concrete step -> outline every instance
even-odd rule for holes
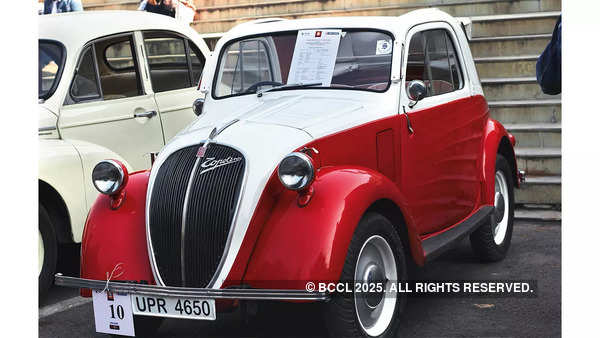
[[[526,180],[522,185],[520,189],[515,189],[515,203],[522,204],[551,204],[556,205],[561,204],[561,176],[528,176]]]
[[[470,41],[470,45],[472,53],[475,58],[486,57],[490,57],[524,55],[539,55],[543,51],[550,40],[552,35],[551,33],[547,34],[541,34],[519,35],[507,36],[485,37],[472,38]]]
[[[505,128],[512,134],[514,135],[517,141],[517,146],[531,148],[529,147],[550,148],[561,148],[561,123],[520,123],[518,124],[504,124]]]
[[[83,1],[83,6],[84,10],[135,10],[139,7],[140,1],[130,0],[90,0],[86,1]]]
[[[514,214],[515,219],[533,221],[561,221],[561,211],[548,208],[541,208],[536,206],[536,208],[522,207],[519,205],[516,209]]]
[[[560,2],[555,0],[547,1],[526,0],[522,1],[498,0],[406,0],[401,1],[395,0],[347,0],[339,1],[305,0],[253,1],[233,1],[221,2],[200,1],[196,0],[197,10],[202,20],[221,19],[242,19],[250,17],[256,18],[270,16],[292,15],[296,16],[303,13],[307,15],[320,12],[324,15],[334,15],[340,12],[348,12],[355,13],[347,15],[400,15],[408,11],[425,7],[437,7],[453,15],[460,16],[481,16],[499,14],[537,12],[551,10],[560,10]]]
[[[546,99],[544,100],[524,100],[502,101],[488,101],[491,117],[505,124],[530,123],[561,123],[561,103],[560,99]]]
[[[370,5],[370,6],[396,4],[400,3],[405,4],[421,4],[427,1],[422,0],[337,0],[250,0],[195,0],[195,4],[197,8],[208,7],[237,6],[245,6],[250,5],[259,6],[270,3],[285,3],[308,2],[315,2],[315,1],[335,3],[334,6],[343,6],[347,8]],[[533,11],[548,11],[560,9],[561,0],[522,0],[518,1],[510,0],[492,0],[491,2],[506,2],[512,6],[514,12]],[[452,2],[452,0],[441,1],[437,0],[438,3],[445,3]],[[430,1],[426,3],[435,3],[435,1]],[[95,1],[93,0],[82,0],[85,1]],[[114,1],[112,0],[103,0],[106,1]]]
[[[290,19],[329,16],[397,16],[416,9],[430,7],[436,7],[454,16],[478,16],[502,13],[516,13],[560,10],[560,1],[554,0],[525,0],[519,1],[499,0],[405,0],[401,2],[394,0],[378,0],[374,1],[364,0],[323,1],[319,0],[290,0],[237,3],[228,3],[209,6],[196,0],[196,6],[201,20],[194,22],[193,26],[199,33],[225,32],[236,24],[251,20],[264,18],[279,17]]]
[[[511,100],[534,99],[542,99],[559,98],[561,95],[548,95],[543,93],[534,76],[532,77],[497,78],[482,78],[481,81],[486,98],[491,101],[498,100]]]
[[[504,78],[524,76],[535,76],[536,72],[536,63],[539,55],[524,55],[522,56],[506,56],[482,57],[474,58],[477,70],[480,78]]]
[[[83,4],[84,8],[90,5],[98,4],[112,4],[126,2],[137,2],[138,4],[142,1],[132,0],[81,0],[82,4]]]
[[[525,170],[528,176],[555,176],[561,174],[561,149],[557,148],[521,147],[517,146],[515,150],[519,169],[521,170]]]
[[[510,14],[505,14],[482,16],[476,16],[471,18],[473,25],[472,29],[473,37],[488,37],[512,35],[520,35],[535,34],[552,33],[557,20],[561,13],[560,11],[555,11],[551,12],[524,13]]]

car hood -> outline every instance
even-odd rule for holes
[[[38,105],[38,134],[40,138],[58,138],[59,136],[57,129],[58,116],[51,111],[47,108],[42,105]]]
[[[298,94],[276,95],[282,93],[268,93],[261,99],[253,101],[249,104],[241,104],[241,108],[225,103],[221,105],[217,103],[208,108],[206,115],[201,117],[188,128],[185,132],[206,128],[211,128],[229,120],[238,119],[242,121],[268,125],[281,126],[301,130],[308,134],[312,139],[347,128],[369,119],[368,114],[378,109],[371,109],[376,102],[357,99],[324,97],[313,94]]]

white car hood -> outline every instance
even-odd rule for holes
[[[47,108],[42,105],[38,105],[38,128],[47,128],[56,127],[57,123],[58,117]]]
[[[311,133],[312,127],[326,124],[328,125],[337,124],[333,121],[342,121],[341,117],[348,117],[349,115],[356,114],[364,110],[364,106],[360,102],[337,99],[313,97],[302,95],[299,95],[270,100],[263,100],[261,103],[249,108],[245,113],[241,114],[240,119],[253,122],[285,126],[302,130],[312,135]]]
[[[47,108],[40,104],[38,104],[38,133],[39,137],[44,138],[58,138],[57,126],[58,116],[56,115]]]
[[[377,115],[384,113],[382,109],[374,108],[375,102],[368,100],[351,99],[347,97],[335,98],[311,94],[300,94],[296,91],[287,93],[267,93],[260,99],[245,102],[239,105],[231,105],[230,102],[214,103],[207,109],[206,116],[202,116],[186,129],[184,133],[206,128],[211,129],[234,119],[246,122],[282,126],[304,131],[314,139],[355,125],[363,121],[367,121],[371,119],[367,114],[372,114],[375,110]]]

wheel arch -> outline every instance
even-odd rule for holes
[[[493,205],[494,201],[494,191],[495,171],[497,155],[500,154],[504,156],[508,162],[513,172],[513,179],[515,187],[519,187],[518,172],[518,165],[515,154],[514,147],[516,143],[515,137],[506,131],[503,125],[497,121],[492,119],[488,119],[484,132],[484,140],[482,152],[482,160],[483,164],[482,171],[482,194],[481,199],[483,205]]]
[[[44,180],[38,179],[39,201],[45,208],[52,223],[57,239],[60,244],[73,243],[74,239],[71,224],[71,220],[67,206],[64,200],[57,190]]]
[[[298,192],[283,190],[274,200],[272,210],[258,226],[257,235],[242,245],[253,250],[245,257],[238,256],[228,277],[231,283],[239,281],[239,275],[243,274],[242,283],[261,288],[302,288],[305,280],[332,281],[339,280],[348,249],[356,228],[365,213],[372,211],[382,214],[396,226],[399,234],[414,263],[422,266],[424,259],[420,239],[410,216],[410,212],[401,193],[393,182],[383,175],[368,168],[344,166],[321,168],[313,184],[314,194],[306,206],[298,206]],[[286,284],[278,284],[282,279]]]
[[[513,173],[513,182],[517,188],[519,185],[518,172],[517,168],[516,157],[512,144],[507,136],[503,136],[499,143],[497,153],[502,155],[508,162],[512,173]]]
[[[408,228],[403,214],[401,209],[396,203],[389,199],[381,199],[376,201],[369,206],[365,212],[365,214],[372,212],[378,213],[386,218],[393,224],[397,231],[401,239],[402,244],[404,247],[404,252],[410,256],[410,258],[414,260],[414,258],[410,249],[411,247],[409,239]]]

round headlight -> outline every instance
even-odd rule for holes
[[[293,190],[300,190],[308,186],[312,181],[314,177],[314,169],[312,161],[305,153],[295,152],[286,156],[279,165],[278,170],[278,175],[281,182],[286,188]]]
[[[110,195],[114,194],[120,191],[125,186],[127,172],[122,164],[114,160],[103,160],[94,167],[92,174],[92,180],[95,187],[100,193]]]

